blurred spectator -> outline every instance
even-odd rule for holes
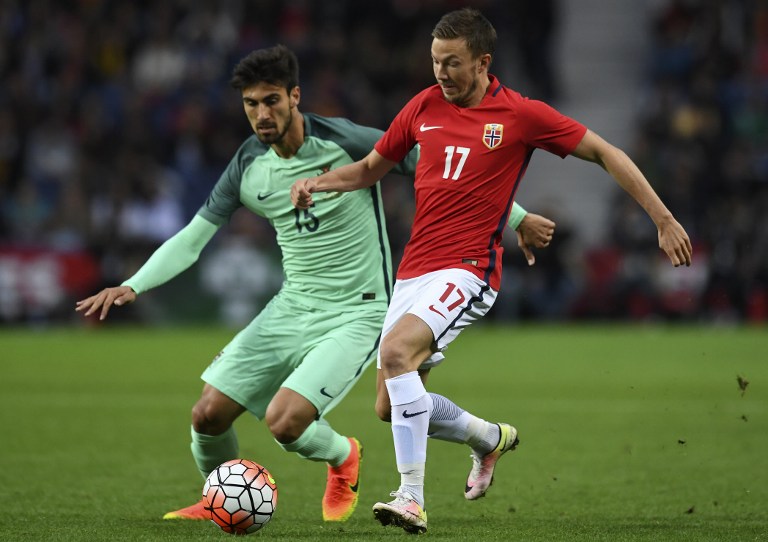
[[[4,220],[8,225],[8,233],[16,241],[23,244],[35,244],[40,242],[53,211],[52,204],[45,201],[34,183],[27,179],[23,179],[19,183],[14,193],[4,198],[2,206],[2,213]]]
[[[499,24],[508,19],[508,27],[511,33],[501,38],[512,39],[517,46],[517,52],[521,62],[523,73],[531,83],[531,90],[528,94],[532,97],[550,103],[555,102],[559,97],[559,87],[553,49],[555,35],[558,29],[558,6],[556,0],[514,0],[505,3],[504,8],[494,12],[493,20]]]
[[[655,273],[645,294],[654,315],[666,317],[705,318],[716,321],[766,320],[762,306],[766,283],[764,248],[766,231],[761,219],[765,215],[768,186],[768,168],[764,167],[768,138],[766,79],[768,71],[762,71],[761,52],[768,37],[768,4],[743,0],[666,0],[659,3],[653,19],[653,43],[645,104],[641,116],[638,152],[642,169],[665,201],[693,236],[696,271],[687,270],[674,279],[667,273]],[[634,222],[632,213],[615,212],[612,228],[616,245],[640,254],[645,262],[655,249],[655,241],[650,234],[632,241],[631,237],[646,228]]]
[[[51,218],[44,243],[63,251],[69,251],[86,250],[91,248],[91,225],[90,216],[88,212],[88,196],[81,182],[75,179],[68,179],[64,184],[57,207]]]
[[[238,0],[190,2],[31,0],[0,2],[0,250],[0,299],[8,299],[0,320],[12,321],[41,316],[73,295],[71,291],[43,296],[48,300],[25,312],[17,281],[46,276],[51,284],[75,284],[62,273],[39,272],[38,258],[52,257],[60,270],[69,269],[66,257],[98,259],[102,281],[113,283],[194,215],[250,126],[243,121],[239,97],[227,85],[233,64],[252,49],[283,42],[298,52],[307,110],[349,117],[362,124],[385,128],[409,97],[434,81],[423,47],[440,15],[465,3],[448,0],[393,0],[373,3],[345,0],[331,2]],[[636,146],[628,151],[695,240],[695,270],[670,278],[656,273],[657,242],[651,224],[639,219],[623,193],[616,198],[604,246],[576,258],[565,220],[560,222],[552,247],[537,254],[538,264],[529,270],[516,256],[513,237],[508,238],[507,275],[495,318],[680,318],[731,322],[768,320],[768,4],[751,0],[657,0],[651,3],[646,89],[639,113]],[[497,70],[514,63],[522,77],[512,85],[537,99],[556,100],[560,92],[553,46],[561,26],[559,1],[477,0],[469,3],[488,13],[500,34]],[[389,179],[383,187],[395,265],[409,235],[414,193],[409,184]],[[221,232],[219,249],[242,262],[274,258],[274,254],[251,253],[266,225]],[[258,304],[258,285],[278,286],[255,277],[250,287]]]

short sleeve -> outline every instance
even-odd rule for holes
[[[539,148],[557,155],[563,158],[573,152],[586,133],[586,127],[573,119],[564,115],[542,101],[526,100],[521,110],[520,118],[524,124],[522,132],[526,143],[534,148]]]
[[[412,129],[415,112],[415,99],[412,99],[398,114],[392,122],[384,134],[374,146],[375,150],[386,159],[395,162],[401,162],[417,143]]]

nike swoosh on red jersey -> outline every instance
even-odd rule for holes
[[[426,126],[426,124],[424,123],[420,126],[419,130],[422,132],[428,131],[431,130],[443,128],[443,126]]]

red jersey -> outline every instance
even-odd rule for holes
[[[543,102],[528,99],[502,85],[491,74],[488,91],[479,105],[469,108],[459,107],[446,101],[438,84],[425,89],[407,103],[375,146],[378,153],[389,160],[399,163],[416,144],[420,144],[420,155],[415,174],[416,211],[411,236],[398,269],[397,279],[407,279],[446,268],[463,268],[472,272],[495,289],[499,290],[503,249],[501,242],[516,191],[535,149],[539,147],[563,158],[574,150],[587,131],[583,125],[561,114]]]

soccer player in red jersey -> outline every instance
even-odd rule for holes
[[[423,491],[428,427],[440,420],[443,432],[473,441],[473,463],[464,494],[469,499],[482,497],[490,484],[497,458],[517,445],[517,430],[509,424],[491,424],[468,414],[446,398],[426,391],[424,384],[426,372],[442,360],[442,351],[463,329],[487,313],[494,301],[500,284],[503,230],[517,189],[535,149],[543,149],[564,158],[569,155],[598,164],[641,205],[658,228],[659,245],[674,266],[691,265],[692,247],[688,236],[628,156],[579,123],[542,102],[520,96],[489,73],[496,37],[495,29],[478,10],[467,8],[445,14],[433,29],[431,55],[437,84],[424,90],[407,103],[366,158],[316,177],[297,180],[291,191],[293,204],[303,210],[312,205],[314,192],[355,190],[372,185],[418,144],[421,152],[415,175],[416,211],[411,235],[398,270],[395,287],[383,328],[378,363],[377,415],[391,421],[397,464],[402,481],[391,502],[374,504],[374,514],[381,523],[399,526],[410,532],[425,532],[427,523]]]

